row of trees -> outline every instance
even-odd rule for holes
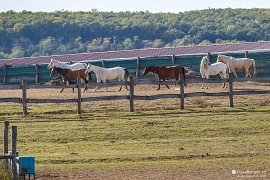
[[[58,54],[67,54],[126,49],[173,47],[187,45],[206,45],[216,43],[247,41],[269,40],[270,18],[270,9],[229,9],[212,9],[196,11],[190,11],[176,14],[170,13],[128,12],[121,12],[117,13],[111,12],[100,12],[93,10],[90,12],[80,12],[58,11],[52,13],[23,11],[18,13],[13,11],[4,12],[0,13],[0,58],[8,58],[28,56],[38,56]]]

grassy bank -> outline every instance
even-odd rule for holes
[[[11,124],[18,126],[18,149],[21,155],[35,155],[37,162],[37,169],[51,169],[68,170],[77,168],[114,170],[124,169],[128,170],[144,168],[149,169],[158,169],[162,168],[175,169],[187,172],[202,170],[209,171],[213,173],[218,171],[227,172],[229,177],[233,169],[240,170],[269,170],[270,164],[268,159],[270,154],[270,107],[246,108],[215,108],[184,110],[149,111],[132,113],[111,111],[94,113],[86,109],[82,115],[73,114],[77,111],[69,107],[45,106],[31,107],[29,115],[25,117],[21,116],[21,106],[7,105],[0,110],[1,120],[9,120]],[[2,142],[2,132],[0,136]]]

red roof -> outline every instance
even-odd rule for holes
[[[22,58],[4,59],[0,60],[0,67],[5,65],[16,66],[24,66],[36,64],[48,64],[52,58],[64,62],[71,62],[69,61],[75,62],[97,60],[116,59],[125,58],[148,57],[152,57],[174,55],[201,54],[207,53],[209,52],[213,53],[230,52],[240,51],[263,50],[270,50],[270,41],[260,41],[258,42],[250,42],[234,44],[213,45],[203,46],[186,46],[171,48],[156,48],[146,49],[124,50],[115,51],[99,52],[88,53],[76,54],[71,54],[59,55],[36,57],[28,57]]]

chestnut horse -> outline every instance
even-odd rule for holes
[[[167,80],[174,79],[176,80],[175,85],[173,89],[176,87],[177,81],[179,80],[179,76],[181,72],[182,73],[185,81],[185,73],[189,72],[188,71],[188,69],[180,66],[175,65],[177,66],[149,66],[145,67],[143,75],[144,76],[150,72],[152,72],[158,75],[158,79],[159,81],[163,80],[163,81]],[[157,90],[161,89],[160,88],[160,83],[159,85]],[[168,89],[170,89],[168,85],[166,85]]]
[[[76,83],[78,79],[82,78],[86,84],[87,82],[88,84],[89,80],[88,74],[85,70],[85,69],[74,70],[58,68],[59,67],[53,67],[50,76],[51,76],[57,73],[61,75],[63,83],[63,84],[67,84],[65,83],[68,82],[68,84],[72,84]],[[65,88],[61,88],[63,89],[59,92],[62,93],[64,89]],[[91,74],[90,75],[90,81],[92,81]],[[87,89],[87,87],[85,87],[84,91],[88,90]],[[74,89],[73,87],[73,91],[74,93]]]

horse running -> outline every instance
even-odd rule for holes
[[[71,65],[64,63],[63,62],[52,59],[51,60],[49,64],[48,63],[48,68],[51,69],[54,67],[56,67],[64,69],[69,69],[74,70],[85,69],[87,68],[87,64],[85,63],[75,63]]]
[[[62,78],[63,84],[67,84],[65,83],[68,82],[68,84],[72,84],[76,83],[78,79],[82,78],[86,84],[87,82],[88,84],[89,80],[88,73],[86,73],[85,69],[74,70],[58,68],[59,67],[53,67],[53,68],[50,75],[51,76],[57,73],[60,74]],[[63,89],[59,92],[62,93],[64,89],[65,88],[61,88]],[[87,87],[85,87],[84,92],[87,90]],[[91,74],[90,76],[90,80],[92,81]],[[74,93],[74,89],[73,87],[73,91]]]
[[[123,81],[125,82],[125,86],[128,91],[127,84],[127,83],[129,76],[129,72],[126,68],[120,67],[108,68],[104,68],[92,65],[93,64],[88,64],[86,71],[87,73],[91,72],[91,71],[95,73],[97,78],[97,82],[106,82],[107,80],[111,80],[118,79],[119,81]],[[121,91],[122,87],[122,83],[121,86],[118,92]],[[94,91],[95,92],[98,88],[98,86],[97,86]],[[107,88],[106,86],[106,90],[107,92]]]
[[[210,64],[210,62],[206,55],[204,56],[201,61],[200,67],[200,71],[202,78],[210,79],[209,78],[209,76],[220,74],[221,78],[223,79],[227,79],[227,65],[222,62],[218,62],[213,64]],[[222,87],[224,88],[226,83],[224,82]],[[204,88],[203,85],[202,83],[202,88]],[[207,86],[206,89],[208,88]]]
[[[254,59],[246,58],[236,58],[229,56],[222,55],[218,55],[217,60],[217,62],[222,62],[226,64],[231,70],[234,73],[235,77],[238,77],[236,73],[236,71],[238,71],[244,69],[245,69],[246,75],[246,77],[251,77],[255,76],[256,72],[255,61]]]
[[[158,79],[161,83],[161,80],[165,81],[166,80],[175,79],[175,85],[173,89],[176,87],[177,81],[179,80],[179,76],[181,72],[182,73],[185,81],[185,73],[189,72],[188,71],[188,69],[180,66],[148,66],[144,68],[143,76],[144,76],[150,72],[152,72],[158,75]],[[157,90],[161,89],[160,88],[160,83],[159,85]],[[168,89],[170,89],[168,85],[166,85]]]

